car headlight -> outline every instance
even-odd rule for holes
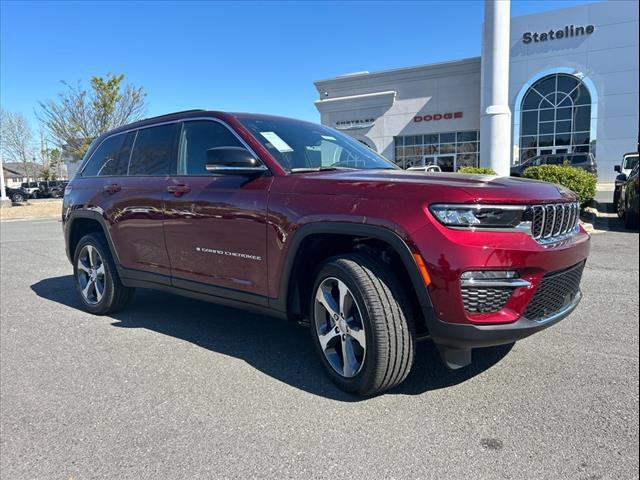
[[[430,212],[444,225],[449,227],[468,228],[515,228],[523,223],[526,207],[522,206],[494,205],[435,204],[429,207]]]

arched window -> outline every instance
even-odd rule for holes
[[[521,106],[520,133],[520,162],[537,155],[542,154],[580,152],[589,152],[590,139],[591,95],[583,82],[578,78],[572,75],[560,73],[543,77],[532,85],[524,96]]]

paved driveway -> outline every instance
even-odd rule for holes
[[[81,311],[72,288],[71,268],[64,254],[59,221],[1,222],[0,414],[0,466],[2,479],[286,478],[330,477],[343,478],[638,478],[638,233],[611,231],[593,236],[593,250],[583,278],[584,300],[575,313],[560,324],[514,346],[474,352],[475,366],[455,374],[443,369],[430,343],[419,344],[415,369],[403,385],[387,394],[366,401],[341,393],[327,380],[311,350],[306,329],[276,320],[161,293],[140,290],[128,310],[112,317],[94,317]]]

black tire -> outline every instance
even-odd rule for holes
[[[638,228],[639,220],[637,214],[628,208],[626,208],[624,214],[624,222],[625,228],[631,230],[636,229]]]
[[[23,194],[19,193],[14,193],[12,196],[12,202],[17,203],[22,203],[25,201],[25,197]]]
[[[617,208],[620,196],[620,191],[617,189],[614,190],[613,199],[613,208],[617,213]]]
[[[618,218],[623,219],[625,218],[626,209],[624,204],[624,200],[622,198],[619,194],[618,199],[616,205],[615,205]]]
[[[310,317],[312,341],[330,378],[343,390],[364,395],[372,395],[397,386],[406,378],[412,367],[414,361],[416,334],[411,311],[397,279],[390,271],[387,266],[368,255],[356,253],[328,259],[322,264],[317,273],[312,293]],[[359,370],[355,376],[348,378],[337,372],[327,359],[320,343],[320,330],[316,322],[316,293],[321,284],[328,279],[337,279],[346,284],[357,306],[366,339],[366,350]],[[323,325],[324,319],[319,318],[318,322]]]
[[[116,312],[124,308],[131,298],[134,292],[134,288],[125,287],[119,278],[111,252],[103,234],[97,233],[90,233],[81,238],[76,247],[74,254],[74,283],[79,297],[85,309],[89,312],[96,315],[102,315]],[[98,301],[90,301],[83,295],[79,270],[79,262],[81,254],[87,246],[95,248],[98,252],[101,263],[104,267],[103,284],[103,292],[100,299],[95,298]]]

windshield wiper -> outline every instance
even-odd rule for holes
[[[343,167],[337,167],[326,166],[322,167],[310,167],[292,168],[289,173],[301,173],[316,172],[324,171],[347,170],[355,170],[355,168]]]

